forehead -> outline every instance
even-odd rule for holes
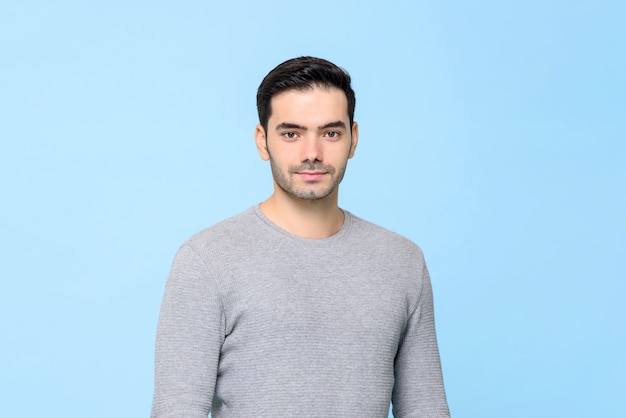
[[[315,123],[342,120],[348,123],[348,105],[346,95],[342,90],[335,88],[314,87],[309,89],[301,90],[292,89],[281,92],[273,96],[271,100],[271,108],[272,110],[269,122],[281,123],[286,121],[293,122],[301,122],[308,121]]]

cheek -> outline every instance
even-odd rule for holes
[[[268,152],[272,159],[281,165],[291,164],[297,162],[298,156],[298,147],[293,144],[279,144],[270,142],[268,145]]]
[[[287,169],[289,166],[295,164],[291,156],[279,147],[269,147],[268,152],[270,161],[274,167],[283,169]]]
[[[354,154],[354,148],[350,142],[347,146],[342,147],[341,151],[336,152],[337,158],[336,156],[336,161],[343,163],[348,159],[352,158]]]

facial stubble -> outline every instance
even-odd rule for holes
[[[269,160],[274,180],[278,187],[288,194],[299,199],[306,200],[318,200],[326,198],[333,193],[341,182],[344,176],[347,163],[347,158],[343,165],[337,169],[332,166],[324,164],[320,161],[306,162],[297,166],[293,166],[288,169],[286,173],[276,164],[270,154]],[[298,175],[297,172],[308,171],[324,172],[333,179],[328,186],[322,189],[318,189],[315,184],[299,186],[295,184],[294,177]]]

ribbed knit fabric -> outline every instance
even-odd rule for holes
[[[155,387],[152,411],[152,418],[206,418],[210,411],[213,418],[251,417],[387,417],[391,400],[395,417],[449,417],[435,333],[431,284],[421,250],[409,240],[358,218],[345,211],[344,227],[332,237],[316,240],[300,238],[277,227],[255,206],[194,236],[181,247],[175,258],[165,291],[157,333]]]

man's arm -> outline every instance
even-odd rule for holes
[[[224,337],[224,319],[220,295],[216,283],[209,275],[209,270],[200,256],[189,245],[183,245],[177,254],[169,276],[161,309],[157,333],[155,371],[155,386],[151,418],[185,417],[190,418],[207,418],[210,411],[214,392],[220,350]]]
[[[432,288],[427,269],[424,264],[422,275],[422,286],[419,298],[409,317],[403,337],[398,349],[395,362],[395,382],[392,397],[393,414],[395,418],[415,418],[420,417],[441,418],[450,416],[444,389],[440,360],[435,330]]]

